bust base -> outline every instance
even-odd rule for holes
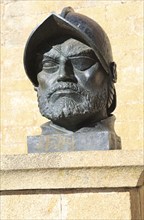
[[[106,119],[101,121],[90,127],[84,127],[75,132],[67,130],[50,122],[45,123],[41,126],[42,130],[42,134],[38,136],[30,136],[27,138],[28,152],[29,153],[38,153],[57,152],[78,151],[83,151],[104,150],[110,150],[121,149],[121,141],[120,137],[116,134],[114,130],[114,126],[115,116],[113,115]]]
[[[29,136],[27,139],[28,149],[28,153],[39,153],[56,152],[77,151],[82,151],[103,150],[110,150],[121,149],[120,144],[121,146],[120,140],[116,135],[114,132],[104,131],[100,132],[88,132],[68,134],[53,134],[47,135],[33,136]]]

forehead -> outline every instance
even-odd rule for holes
[[[43,55],[48,55],[50,56],[62,54],[67,57],[69,56],[73,56],[78,55],[84,52],[85,54],[89,55],[90,53],[94,53],[92,49],[90,47],[83,43],[77,40],[73,39],[69,39],[60,44],[55,44],[57,45],[52,46],[52,49]]]

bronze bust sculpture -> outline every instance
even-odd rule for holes
[[[115,118],[111,114],[114,110],[116,106],[116,93],[114,85],[117,79],[116,65],[113,61],[111,47],[108,37],[102,28],[93,20],[83,15],[74,12],[74,11],[70,6],[62,10],[61,15],[52,14],[39,26],[33,32],[29,38],[25,48],[24,61],[25,69],[28,76],[32,82],[37,92],[39,108],[42,115],[52,121],[42,126],[42,135],[49,135],[53,133],[62,133],[72,135],[72,139],[76,145],[82,144],[75,141],[81,139],[80,135],[89,135],[92,139],[96,132],[98,133],[96,138],[103,138],[102,132],[106,132],[105,134],[107,138],[111,134],[111,140],[105,140],[109,142],[108,149],[120,149],[120,138],[115,134],[113,126]],[[46,145],[46,141],[42,141],[40,145]],[[84,149],[85,150],[89,150],[88,143]],[[83,150],[77,146],[74,150]],[[99,146],[101,150],[104,147]],[[93,149],[99,149],[97,146]],[[60,151],[65,151],[64,149],[60,149]],[[50,152],[54,150],[46,150]]]

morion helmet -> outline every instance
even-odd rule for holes
[[[116,93],[114,85],[117,79],[116,69],[116,65],[113,61],[112,52],[110,42],[107,35],[98,23],[86,16],[75,12],[71,7],[67,7],[62,10],[61,15],[56,15],[55,13],[51,13],[31,34],[28,39],[25,47],[24,56],[24,65],[26,73],[29,78],[34,86],[38,86],[37,75],[40,71],[37,65],[37,55],[45,45],[47,45],[52,39],[62,37],[69,36],[75,39],[79,40],[84,43],[91,47],[94,51],[105,72],[109,75],[109,97],[107,107],[108,116],[115,109],[116,105]]]

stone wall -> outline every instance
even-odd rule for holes
[[[26,137],[29,135],[35,135],[40,133],[40,125],[46,121],[46,119],[41,117],[37,105],[36,94],[24,71],[23,64],[23,52],[26,41],[31,31],[52,11],[59,13],[64,6],[72,6],[77,12],[85,14],[98,22],[104,29],[110,38],[113,50],[114,59],[118,66],[118,82],[116,85],[118,100],[118,106],[114,113],[117,117],[116,126],[116,130],[119,136],[121,136],[123,149],[126,150],[142,149],[142,120],[143,116],[142,107],[143,72],[142,67],[142,44],[143,4],[142,0],[134,1],[136,0],[95,1],[81,1],[62,1],[36,0],[1,0],[1,9],[2,33],[1,44],[2,42],[1,53],[2,62],[1,71],[1,98],[2,105],[1,109],[2,141],[2,145],[1,154],[22,154],[27,152],[26,141]]]
[[[143,159],[141,151],[125,151],[121,151],[77,152],[37,154],[15,155],[5,155],[1,157],[1,198],[1,219],[4,220],[43,220],[85,220],[144,220],[144,203],[143,168]]]

